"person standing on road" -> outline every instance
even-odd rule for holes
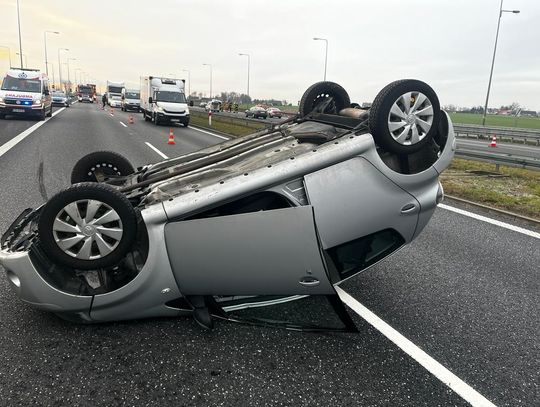
[[[106,102],[107,102],[107,98],[106,93],[103,93],[102,98],[102,110],[106,109],[105,108]]]

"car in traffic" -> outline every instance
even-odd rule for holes
[[[52,94],[52,102],[54,106],[60,106],[69,107],[71,103],[69,98],[66,94],[65,92],[59,91],[53,91]]]
[[[271,118],[282,118],[283,113],[282,112],[279,108],[275,107],[270,107],[266,109],[268,114],[268,117]]]
[[[141,112],[140,101],[140,91],[133,89],[125,89],[125,87],[122,91],[122,96],[121,100],[122,100],[121,110],[126,112],[129,111],[134,111]]]
[[[221,100],[215,99],[213,99],[206,103],[205,110],[208,112],[220,112],[222,109],[222,104]]]
[[[254,106],[245,111],[245,117],[251,117],[255,118],[266,119],[268,116],[268,112],[262,107],[258,106]]]
[[[8,70],[2,81],[0,89],[0,119],[4,119],[7,115],[20,117],[24,116],[28,117],[30,116],[37,117],[42,120],[52,116],[52,99],[50,93],[48,76],[39,70],[33,69],[12,68]]]
[[[353,325],[336,293],[336,287],[388,257],[418,237],[444,196],[438,175],[451,163],[455,149],[455,137],[450,117],[440,109],[438,98],[432,88],[417,79],[393,82],[381,90],[369,111],[355,107],[344,88],[333,82],[319,82],[308,88],[302,97],[298,116],[288,122],[196,151],[137,168],[117,152],[101,151],[88,154],[76,163],[71,174],[71,186],[58,192],[39,208],[23,210],[0,239],[0,260],[11,288],[26,303],[69,320],[87,323],[154,317],[191,316],[204,328],[211,328],[216,318],[238,322],[253,323],[230,315],[231,308],[256,306],[258,299],[271,297],[274,304],[286,298],[327,297],[342,319]],[[285,320],[280,323],[266,319],[264,325],[291,327]]]

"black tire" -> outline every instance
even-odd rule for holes
[[[350,98],[345,89],[337,83],[326,81],[316,83],[308,88],[304,93],[300,101],[299,110],[300,116],[303,117],[311,113],[315,110],[321,113],[332,114],[336,114],[341,110],[350,106]],[[322,102],[331,102],[321,111],[317,110],[318,106],[320,110]]]
[[[424,82],[410,79],[394,81],[382,89],[376,97],[369,112],[369,129],[375,140],[378,145],[388,151],[397,154],[409,154],[417,152],[432,139],[437,130],[440,117],[440,107],[438,97],[432,88]],[[392,106],[396,103],[403,105],[398,99],[409,92],[413,92],[407,110],[415,106],[416,97],[420,93],[428,98],[419,105],[416,111],[423,111],[426,106],[429,110],[427,103],[430,103],[432,108],[432,114],[428,120],[428,115],[416,115],[412,113],[403,119],[391,113]],[[389,122],[405,123],[409,126],[409,130],[404,134],[405,138],[401,143],[396,140],[398,133],[403,127],[398,128],[392,133],[389,127]],[[419,119],[426,121],[431,120],[430,128],[424,129],[417,124]],[[412,138],[413,127],[418,131],[422,138],[415,143]],[[410,119],[413,123],[408,123]]]
[[[115,152],[109,151],[100,151],[91,153],[81,158],[75,165],[71,174],[71,183],[74,184],[84,182],[98,182],[95,173],[97,169],[101,169],[106,176],[123,176],[128,175],[134,172],[134,169],[130,162],[123,156]]]
[[[47,114],[45,108],[42,108],[44,109],[40,112],[38,117],[40,121],[42,121],[46,119]]]
[[[129,201],[121,192],[106,184],[86,183],[80,183],[60,192],[54,196],[43,206],[38,223],[38,231],[40,246],[46,255],[55,263],[72,268],[86,270],[105,268],[116,264],[131,250],[137,231],[137,218],[135,210]],[[53,226],[57,217],[61,218],[62,222],[77,225],[74,219],[69,217],[64,210],[68,205],[77,202],[77,211],[82,219],[85,209],[84,203],[86,199],[100,202],[101,206],[95,216],[101,216],[112,208],[120,219],[105,223],[96,223],[102,227],[121,229],[122,233],[119,240],[106,241],[113,248],[110,253],[102,255],[93,235],[81,239],[74,245],[64,250],[57,243]],[[80,255],[83,249],[80,245],[89,240],[90,250],[87,257],[97,257],[93,259],[76,258],[75,254]],[[75,232],[67,232],[55,231],[58,238],[69,239],[72,234],[77,236]],[[66,253],[67,250],[71,251],[72,255]],[[98,234],[103,238],[104,234]]]
[[[155,113],[153,116],[153,121],[156,126],[159,126],[160,122],[158,117]]]
[[[52,117],[53,108],[52,103],[49,110],[48,114],[47,112],[47,117]]]
[[[149,119],[145,111],[143,109],[143,116],[146,123],[147,121],[148,123]]]
[[[189,126],[189,122],[182,122],[183,127],[188,127]]]

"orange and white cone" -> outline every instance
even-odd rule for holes
[[[134,120],[132,115],[129,115],[128,122],[128,124],[134,124]]]
[[[492,137],[492,138],[491,142],[489,146],[492,147],[497,147],[496,137],[495,133]]]
[[[168,143],[169,145],[173,145],[175,144],[174,137],[173,129],[171,128],[170,127],[169,136]]]

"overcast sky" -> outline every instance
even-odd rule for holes
[[[467,106],[484,104],[498,16],[499,0],[360,0],[354,1],[320,0],[232,0],[228,1],[192,0],[140,1],[114,0],[20,0],[23,55],[27,54],[28,66],[44,68],[43,31],[49,30],[61,31],[60,35],[48,35],[49,62],[53,62],[58,82],[58,47],[70,48],[70,52],[61,54],[78,60],[71,61],[72,81],[74,68],[82,68],[98,85],[108,79],[138,85],[140,76],[150,74],[187,78],[186,68],[191,71],[191,91],[209,93],[209,68],[201,64],[210,63],[213,67],[213,93],[224,91],[246,92],[247,58],[238,56],[239,52],[251,54],[250,93],[252,97],[284,99],[296,103],[309,85],[324,78],[324,41],[313,41],[313,37],[327,38],[329,42],[327,79],[337,82],[347,89],[353,101],[361,102],[372,101],[379,90],[390,81],[402,78],[416,78],[426,81],[437,91],[442,105],[451,104]],[[520,9],[520,14],[503,13],[490,102],[490,106],[495,107],[515,101],[530,109],[540,110],[540,0],[505,0],[504,9]],[[0,0],[0,46],[10,46],[14,61],[18,50],[16,0]],[[8,64],[4,59],[0,64],[0,70],[5,70]]]

